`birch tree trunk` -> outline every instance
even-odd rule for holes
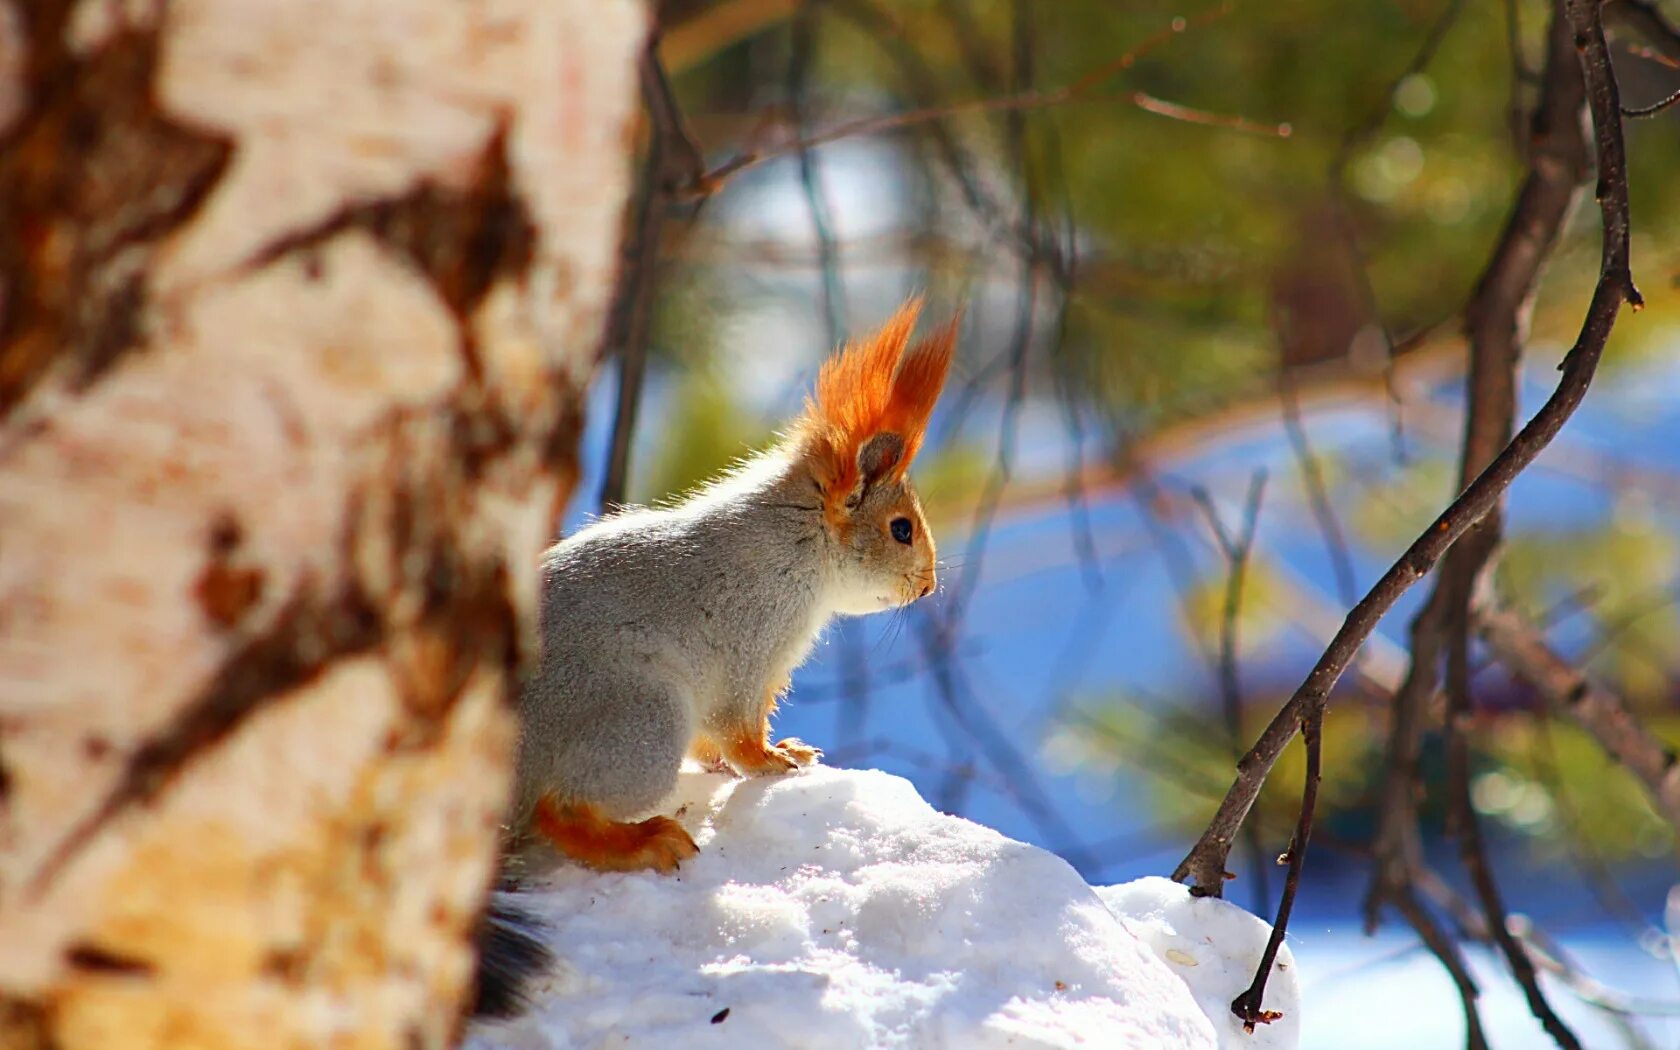
[[[490,871],[513,739],[509,684],[533,637],[537,556],[574,475],[580,404],[606,310],[628,170],[627,143],[647,14],[636,0],[0,0],[0,1047],[436,1047],[452,1040],[471,973],[470,939]]]

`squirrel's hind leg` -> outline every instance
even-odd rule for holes
[[[599,870],[626,871],[645,869],[668,872],[698,850],[682,826],[664,816],[632,823],[615,819],[654,810],[676,786],[683,755],[694,735],[693,720],[685,696],[654,677],[629,675],[611,662],[603,668],[584,663],[566,683],[545,679],[521,696],[522,730],[515,826],[545,840],[563,855]]]
[[[606,871],[629,871],[650,869],[664,873],[674,872],[680,862],[697,854],[699,850],[689,833],[674,819],[658,815],[635,823],[611,821],[588,803],[563,803],[547,795],[537,803],[533,817],[533,827],[561,853],[590,867]]]

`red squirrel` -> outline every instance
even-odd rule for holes
[[[936,545],[907,474],[949,370],[955,346],[957,319],[912,344],[921,300],[912,297],[874,334],[848,345],[825,363],[804,410],[774,445],[673,505],[615,512],[556,544],[542,558],[540,657],[520,696],[521,735],[511,829],[541,837],[565,856],[599,870],[669,872],[699,851],[688,832],[668,815],[643,816],[673,791],[684,756],[747,776],[783,774],[816,761],[819,750],[794,739],[771,743],[769,717],[823,628],[835,615],[858,615],[905,606],[935,591]],[[479,1010],[504,1013],[516,1000],[519,977],[547,960],[543,950],[521,934],[517,910],[493,903],[485,934]]]
[[[747,776],[784,773],[814,761],[820,752],[798,741],[769,742],[769,718],[794,671],[831,617],[896,608],[932,593],[936,584],[935,545],[907,475],[951,362],[956,330],[950,326],[916,344],[909,342],[921,303],[912,299],[872,336],[847,347],[823,366],[814,396],[780,442],[670,507],[628,509],[598,521],[552,547],[543,557],[541,663],[523,687],[514,828],[532,828],[571,859],[603,870],[671,869],[697,850],[686,830],[665,816],[630,822],[672,792],[684,754]]]

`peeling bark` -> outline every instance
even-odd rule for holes
[[[511,686],[532,639],[537,555],[573,480],[582,390],[593,365],[612,281],[645,12],[639,0],[384,0],[345,6],[325,0],[0,0],[0,945],[0,1046],[443,1046],[453,1038],[472,969],[470,937],[488,880],[513,743]]]
[[[78,55],[68,40],[71,0],[45,0],[21,12],[23,67],[18,86],[28,101],[0,138],[0,281],[5,282],[7,310],[0,317],[0,419],[54,366],[64,370],[73,389],[91,383],[143,340],[137,326],[145,308],[144,273],[154,248],[188,220],[222,176],[230,150],[226,138],[184,125],[158,106],[154,90],[160,40],[156,26],[124,26],[97,48]]]

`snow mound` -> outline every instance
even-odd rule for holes
[[[1149,877],[1121,885],[1096,888],[1096,894],[1127,929],[1137,936],[1182,979],[1218,1032],[1221,1049],[1286,1050],[1299,1044],[1301,995],[1297,971],[1288,944],[1281,945],[1264,993],[1264,1009],[1280,1011],[1284,1016],[1247,1034],[1229,1005],[1249,985],[1272,930],[1268,923],[1227,900],[1192,897],[1183,886],[1163,877]]]
[[[907,781],[884,773],[816,767],[788,777],[748,781],[686,770],[670,805],[703,850],[675,876],[600,874],[560,865],[520,896],[522,906],[547,921],[561,965],[537,992],[538,1006],[517,1020],[473,1028],[468,1048],[520,1050],[602,1046],[710,1048],[948,1048],[1294,1046],[1293,962],[1266,1005],[1289,1011],[1285,1020],[1252,1038],[1217,1017],[1249,980],[1239,960],[1257,959],[1266,924],[1222,901],[1192,901],[1184,889],[1160,879],[1093,892],[1060,857],[931,808]],[[1197,967],[1174,963],[1174,951],[1196,956]]]

